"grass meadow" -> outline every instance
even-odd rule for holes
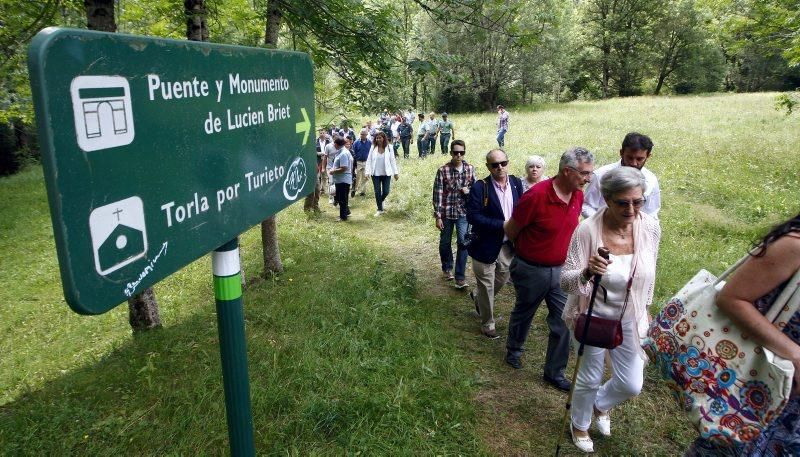
[[[261,455],[550,455],[561,435],[567,455],[579,455],[559,429],[565,396],[540,382],[546,339],[545,310],[538,313],[528,341],[523,370],[512,370],[503,363],[504,339],[489,341],[479,335],[479,323],[463,291],[454,291],[439,278],[437,235],[430,212],[430,190],[435,169],[447,160],[438,150],[433,158],[401,161],[401,178],[393,184],[384,217],[375,218],[371,192],[352,201],[354,216],[348,224],[333,223],[338,212],[323,200],[324,213],[308,217],[297,203],[278,216],[284,274],[263,280],[258,228],[242,235],[243,268],[249,281],[244,297],[256,448]],[[74,314],[63,300],[41,168],[34,166],[0,183],[0,455],[222,455],[228,452],[224,405],[209,257],[202,258],[155,286],[164,325],[162,329],[132,336],[125,305],[93,318]],[[513,109],[506,144],[514,173],[521,174],[526,156],[540,154],[554,173],[560,153],[570,145],[584,145],[597,154],[598,166],[616,160],[623,135],[633,129],[652,136],[656,146],[648,165],[661,179],[663,236],[658,267],[656,307],[702,267],[718,273],[738,258],[765,228],[800,211],[800,187],[797,162],[800,145],[800,119],[773,110],[775,93],[691,97],[630,98]],[[679,455],[694,435],[649,367],[644,392],[612,414],[614,437],[594,440],[598,455]],[[494,144],[495,114],[452,114],[456,135],[467,143],[467,160],[484,173],[483,156]],[[513,305],[513,291],[505,289],[498,300],[498,333],[505,337],[508,315]]]

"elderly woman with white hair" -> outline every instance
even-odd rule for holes
[[[618,346],[608,349],[586,345],[577,370],[571,410],[571,433],[574,444],[583,452],[593,452],[593,443],[588,433],[593,415],[600,434],[609,437],[611,433],[610,410],[640,392],[643,382],[643,372],[646,358],[640,346],[640,339],[645,337],[649,319],[648,309],[653,297],[657,257],[661,233],[658,220],[640,210],[644,204],[645,179],[641,171],[632,167],[620,167],[605,174],[600,183],[601,193],[608,206],[581,223],[574,233],[560,280],[562,289],[569,294],[563,317],[575,336],[584,330],[575,326],[580,314],[587,312],[594,279],[598,274],[602,279],[589,320],[598,317],[621,322],[623,340]],[[601,385],[604,369],[604,357],[607,350],[610,354],[612,377]],[[605,247],[610,253],[608,260],[597,254],[599,247]]]
[[[546,165],[543,157],[537,155],[533,155],[527,158],[525,166],[525,179],[522,179],[523,194],[525,192],[539,182],[545,180],[544,172]]]

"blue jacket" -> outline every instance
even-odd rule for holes
[[[352,148],[353,156],[356,161],[366,161],[367,159],[372,145],[370,141],[368,140],[362,142],[360,138],[354,142],[353,141]]]
[[[499,199],[490,178],[477,181],[471,187],[466,207],[467,219],[472,227],[472,231],[479,237],[468,246],[468,253],[474,259],[483,263],[493,263],[497,258],[502,246],[504,235],[503,225],[505,220]],[[515,176],[509,175],[509,185],[511,185],[513,203],[515,208],[523,193],[521,180]],[[484,204],[484,198],[488,187],[488,198]]]

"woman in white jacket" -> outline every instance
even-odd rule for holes
[[[601,275],[600,287],[595,300],[592,316],[621,321],[624,339],[620,345],[611,350],[586,345],[574,385],[571,413],[571,432],[574,444],[583,452],[593,452],[593,443],[587,432],[594,416],[598,430],[603,436],[611,436],[609,410],[639,393],[642,387],[645,358],[640,340],[646,333],[649,318],[648,309],[653,297],[657,255],[661,233],[658,221],[640,210],[644,204],[645,177],[638,169],[631,167],[619,167],[605,174],[600,183],[601,192],[608,206],[581,223],[574,233],[560,280],[562,290],[569,294],[563,315],[564,321],[574,334],[583,330],[574,326],[580,313],[587,313],[594,275]],[[601,385],[606,350],[610,353],[612,377]],[[598,247],[606,247],[610,252],[609,261],[596,254]]]
[[[390,192],[391,178],[393,175],[396,181],[399,177],[399,172],[393,148],[383,132],[378,132],[375,136],[365,166],[365,175],[372,179],[377,207],[377,211],[375,216],[380,216],[384,211],[383,202]]]

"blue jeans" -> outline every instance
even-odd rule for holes
[[[428,145],[426,150],[427,154],[431,154],[431,155],[435,153],[436,145],[436,136],[434,135],[430,135],[427,141]]]
[[[455,227],[457,236],[456,238],[457,246],[454,275],[456,280],[464,280],[468,253],[466,247],[463,245],[468,226],[466,216],[462,216],[457,219],[448,219],[446,218],[442,220],[444,227],[440,234],[439,251],[442,267],[442,271],[448,272],[453,269],[453,254],[451,245],[453,228]]]
[[[497,142],[499,147],[502,148],[504,147],[504,137],[506,133],[506,129],[502,129],[498,131],[497,138]]]
[[[409,137],[405,137],[407,138],[401,138],[401,143],[403,150],[404,158],[409,158],[410,148],[410,142],[411,138]]]
[[[441,133],[440,136],[440,145],[442,153],[442,154],[446,154],[448,153],[451,134],[449,133]]]
[[[423,136],[418,136],[417,139],[417,147],[420,159],[421,158],[425,158],[427,154],[427,144],[428,144],[427,140],[423,140]]]
[[[390,191],[391,180],[392,176],[374,176],[373,174],[372,179],[376,203],[378,211],[383,211],[383,202],[388,195]]]

